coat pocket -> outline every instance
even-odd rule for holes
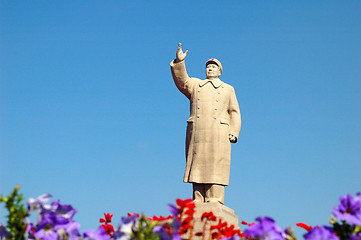
[[[230,120],[229,119],[221,118],[220,120],[220,124],[230,125]]]

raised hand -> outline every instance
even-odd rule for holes
[[[188,51],[187,49],[184,53],[182,50],[181,43],[179,43],[178,48],[176,54],[176,62],[180,62],[184,60],[188,52]]]

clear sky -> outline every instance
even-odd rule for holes
[[[186,60],[189,76],[205,78],[205,60],[214,57],[222,61],[223,69],[222,80],[234,86],[242,113],[242,127],[238,143],[232,145],[232,158],[230,184],[226,189],[225,204],[235,210],[240,220],[253,221],[256,216],[265,215],[272,217],[283,228],[301,221],[312,225],[327,224],[332,207],[338,204],[338,197],[347,193],[354,194],[361,190],[361,1],[87,1],[10,1],[0,1],[0,193],[7,194],[18,182],[26,198],[48,193],[79,210],[75,218],[82,225],[82,229],[97,228],[99,219],[105,211],[114,213],[115,224],[128,212],[144,212],[148,215],[159,214],[168,215],[167,203],[174,203],[175,199],[191,197],[191,185],[182,182],[185,165],[184,149],[186,122],[189,115],[189,101],[176,89],[171,76],[169,63],[174,59],[178,43],[182,42],[184,50],[189,50]],[[0,208],[0,222],[4,222],[5,209]]]

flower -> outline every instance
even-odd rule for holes
[[[101,225],[104,229],[107,234],[108,234],[111,238],[114,231],[114,229],[113,225],[109,224],[104,224],[102,225]]]
[[[108,213],[104,213],[105,219],[106,222],[109,223],[112,221],[113,214]]]
[[[220,239],[221,237],[224,238],[230,238],[236,236],[242,236],[240,229],[235,229],[235,227],[233,224],[229,226],[228,227],[228,223],[219,218],[218,220],[218,224],[210,226],[211,235],[212,239]]]
[[[58,216],[61,216],[68,219],[72,219],[75,214],[76,214],[78,210],[74,208],[70,205],[61,205],[59,200],[51,203],[51,207],[52,211],[55,211]]]
[[[171,204],[168,204],[168,205],[170,212],[174,215],[172,216],[177,216],[178,214],[178,208],[175,206]]]
[[[350,240],[361,240],[361,232],[359,232],[355,234],[351,234],[350,236]]]
[[[265,239],[270,240],[284,240],[283,233],[282,229],[278,226],[272,218],[266,217],[259,217],[255,220],[259,222],[247,228],[244,233],[246,237]]]
[[[80,236],[79,230],[80,226],[81,225],[77,222],[73,221],[73,222],[68,223],[66,227],[64,228],[66,232],[68,237],[67,239],[70,240],[77,240]]]
[[[350,236],[350,240],[361,240],[361,232],[359,232],[355,234],[351,234]]]
[[[34,234],[34,235],[36,239],[47,240],[57,240],[57,234],[52,228],[48,227],[40,229]]]
[[[186,200],[177,199],[176,202],[178,207],[178,211],[177,220],[181,222],[181,224],[178,230],[180,235],[181,234],[185,234],[189,231],[192,232],[194,226],[193,225],[193,216],[195,212],[195,204],[192,199],[184,199]]]
[[[53,197],[52,196],[51,194],[43,194],[41,195],[35,199],[31,198],[29,198],[27,202],[28,206],[29,213],[30,212],[32,212],[34,210],[38,210]]]
[[[158,225],[153,228],[153,233],[154,233],[159,236],[159,239],[162,240],[172,240],[172,238],[168,231],[165,230],[164,226],[160,225]]]
[[[322,226],[322,227],[317,226],[313,228],[309,231],[309,232],[303,235],[305,240],[337,240],[339,239],[334,233],[331,227],[326,226]]]
[[[255,222],[249,223],[245,221],[242,220],[241,223],[242,225],[246,225],[251,226],[255,224]]]
[[[2,224],[1,222],[0,224],[0,240],[3,240],[11,238],[11,235],[7,230]]]
[[[205,219],[211,221],[216,221],[217,219],[217,217],[212,213],[214,212],[204,212],[201,217],[201,221],[203,221]]]
[[[148,219],[146,220],[152,221],[156,221],[161,222],[173,219],[174,216],[172,215],[166,216],[168,217],[160,216],[159,217],[155,215],[151,218],[151,217],[146,218]]]
[[[109,235],[105,232],[104,228],[100,226],[97,230],[90,230],[84,231],[83,236],[83,240],[110,240],[110,239]]]
[[[101,227],[103,227],[106,233],[111,237],[113,237],[114,229],[113,225],[109,224],[110,222],[111,224],[111,220],[113,216],[113,214],[108,213],[104,213],[105,218],[106,219],[102,218],[98,221],[101,223],[105,223],[106,224],[102,224]]]
[[[67,219],[61,216],[57,216],[55,212],[51,212],[53,213],[46,213],[42,215],[42,219],[39,224],[35,228],[34,236],[38,239],[47,240],[57,239],[57,231],[61,229],[64,229],[70,221]]]
[[[350,224],[353,225],[353,224],[361,226],[361,196],[357,195],[354,199],[350,194],[347,194],[343,197],[339,197],[340,205],[336,206],[332,209],[332,213],[336,216],[335,217],[341,221],[345,221]]]
[[[30,238],[35,238],[45,240],[50,240],[55,239],[60,240],[66,238],[69,240],[77,240],[81,234],[79,232],[80,224],[72,220],[73,216],[78,211],[70,205],[63,205],[58,201],[52,202],[50,205],[45,203],[52,197],[50,194],[43,194],[37,198],[28,200],[28,207],[30,211],[34,210],[38,210],[37,223],[35,226],[26,219],[25,220],[25,224],[27,224],[26,232],[28,233]]]
[[[124,224],[128,224],[130,223],[135,224],[137,221],[139,217],[139,214],[135,213],[131,214],[129,212],[127,217],[123,217],[121,218],[121,222]]]
[[[306,230],[306,231],[310,231],[312,228],[313,227],[304,223],[300,222],[301,223],[297,223],[296,226],[300,227]]]
[[[135,213],[131,214],[129,212],[127,217],[122,217],[121,220],[122,224],[118,227],[116,231],[114,231],[113,236],[114,239],[131,239],[133,236],[134,238],[134,232],[136,232],[138,227],[139,221],[138,222],[139,216],[139,214]]]
[[[239,240],[242,238],[240,236],[234,235],[236,236],[228,237],[224,237],[220,239],[222,240]]]

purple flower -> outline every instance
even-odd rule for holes
[[[361,196],[357,195],[354,199],[351,195],[347,194],[343,197],[339,197],[340,205],[336,206],[332,209],[332,213],[333,213],[335,217],[341,221],[345,221],[350,224],[353,225],[353,224],[361,226]]]
[[[113,234],[113,238],[118,240],[119,238],[119,240],[123,239],[127,239],[126,235],[125,233],[120,231],[120,229],[117,229]]]
[[[238,236],[233,236],[231,237],[227,237],[229,238],[225,237],[221,238],[221,240],[238,240],[242,239]]]
[[[63,216],[63,217],[68,219],[72,219],[75,214],[78,210],[74,208],[70,205],[61,205],[59,200],[52,203],[51,202],[51,207],[57,214],[58,215]]]
[[[57,240],[57,234],[52,228],[48,227],[40,229],[34,233],[34,235],[36,239],[47,240]]]
[[[278,226],[272,218],[266,217],[259,217],[255,220],[259,222],[249,227],[244,232],[245,236],[248,236],[254,238],[259,238],[263,240],[265,239],[270,240],[284,240],[283,233],[282,229]]]
[[[35,239],[34,233],[35,229],[34,225],[32,225],[34,224],[28,221],[30,220],[26,219],[25,224],[26,224],[26,228],[25,232],[28,233],[28,238],[33,239]]]
[[[305,240],[339,240],[339,239],[334,233],[331,227],[326,226],[322,226],[322,227],[317,226],[313,228],[312,228],[309,232],[303,235]]]
[[[44,214],[42,219],[40,223],[38,225],[35,231],[37,231],[40,229],[47,227],[47,228],[51,227],[55,227],[57,225],[64,225],[69,223],[70,222],[69,219],[67,219],[61,216],[57,216],[55,212],[51,212],[53,213],[48,213]]]
[[[44,194],[42,195],[41,195],[35,199],[31,198],[29,198],[27,202],[28,206],[28,209],[31,213],[34,210],[38,210],[53,197],[52,196],[51,194]]]
[[[0,240],[3,240],[11,238],[11,235],[4,226],[0,223]]]
[[[60,232],[58,231],[60,230],[64,231],[65,235],[66,235],[68,240],[77,240],[80,236],[79,230],[80,226],[80,225],[78,222],[72,221],[65,224],[59,224],[54,227],[54,231]]]
[[[350,236],[350,240],[361,240],[361,232],[359,232],[355,234],[351,234]]]
[[[169,209],[170,211],[173,215],[173,216],[177,217],[178,213],[178,208],[175,206],[171,204],[168,204]]]
[[[153,233],[155,233],[158,237],[159,235],[160,240],[181,240],[181,238],[178,233],[178,230],[175,231],[173,228],[173,235],[170,235],[164,228],[164,226],[160,225],[158,225],[153,228]]]
[[[170,234],[165,230],[163,226],[159,225],[158,225],[153,228],[153,233],[154,233],[159,236],[160,240],[172,240],[172,238]]]
[[[29,213],[29,215],[32,211],[37,210],[37,223],[41,221],[41,214],[44,208],[45,209],[49,209],[50,207],[50,205],[46,204],[52,197],[52,195],[50,194],[45,194],[41,195],[35,199],[31,198],[29,198],[27,202]]]
[[[35,227],[35,230],[34,235],[36,239],[48,240],[57,239],[58,234],[57,233],[60,229],[64,229],[62,230],[65,231],[65,226],[70,222],[69,219],[59,216],[57,216],[55,212],[51,212],[53,213],[46,213],[42,215],[42,219],[39,224]]]
[[[126,217],[122,217],[121,220],[122,223],[125,224],[133,223],[134,224],[137,222],[138,218],[139,218],[137,214],[134,214]]]
[[[83,240],[110,240],[110,239],[109,235],[105,232],[104,228],[100,226],[97,230],[90,230],[84,231],[83,236]]]

